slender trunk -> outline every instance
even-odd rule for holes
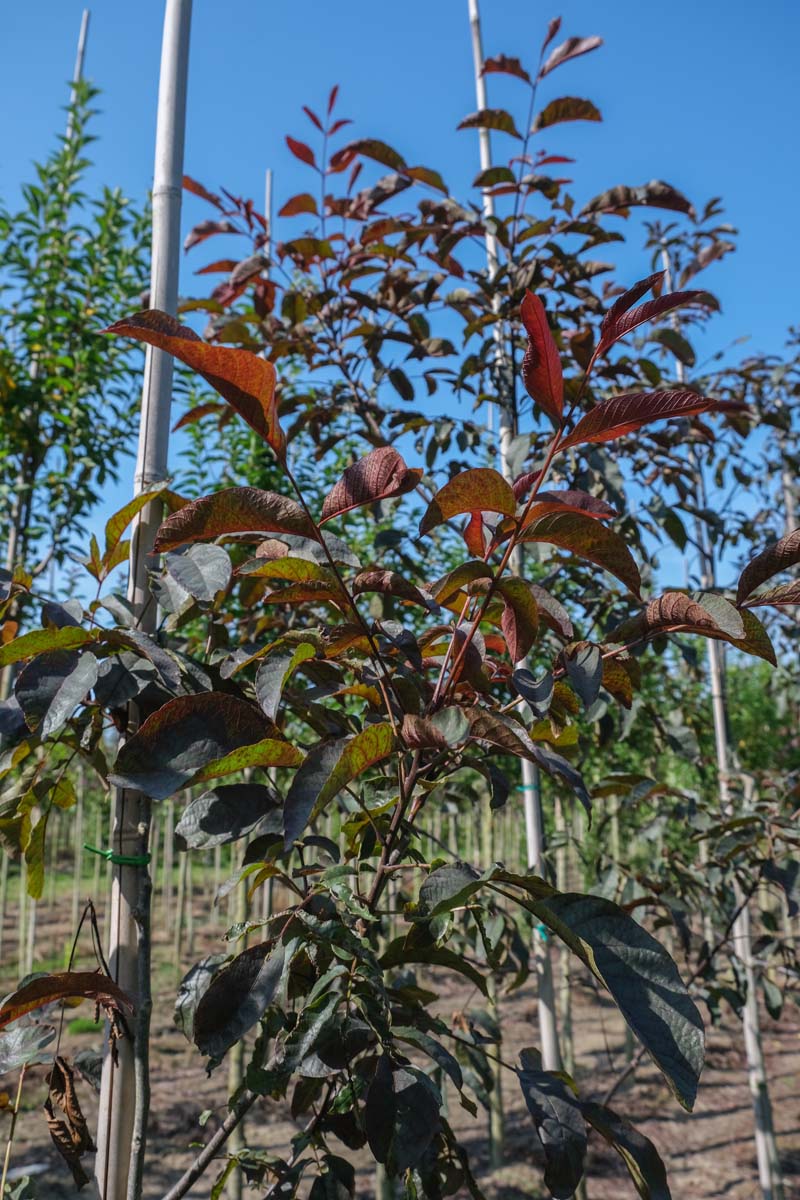
[[[0,848],[0,963],[3,962],[4,931],[8,892],[9,864],[9,854],[4,850]]]
[[[188,858],[188,851],[180,854],[179,859],[178,880],[173,942],[173,954],[175,967],[179,975],[183,974],[181,966],[184,942],[184,938]]]
[[[174,843],[175,813],[175,800],[171,797],[167,802],[164,809],[162,889],[163,925],[167,931],[173,928]]]
[[[235,1096],[243,1083],[246,1063],[245,1040],[241,1037],[232,1048],[229,1053],[228,1092],[230,1097]],[[247,896],[248,882],[243,880],[236,889],[235,919],[237,923],[247,922],[249,909]],[[244,1150],[247,1144],[244,1119],[232,1131],[228,1143],[229,1154],[237,1154]],[[237,1167],[227,1182],[226,1189],[227,1200],[242,1200],[243,1192],[243,1174]],[[239,944],[242,950],[247,946],[246,936]]]
[[[560,944],[558,952],[559,970],[558,993],[558,1012],[560,1039],[564,1070],[573,1075],[575,1066],[572,1013],[571,972],[571,952],[565,944]],[[556,886],[561,892],[570,890],[569,871],[569,851],[568,832],[561,795],[557,794],[555,798],[555,826],[560,841],[556,853]]]

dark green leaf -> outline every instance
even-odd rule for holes
[[[580,1106],[585,1118],[621,1157],[642,1200],[672,1200],[663,1163],[652,1142],[621,1117],[611,1110],[598,1104],[584,1102]]]
[[[212,603],[219,592],[227,589],[231,576],[232,569],[229,554],[220,546],[212,545],[194,545],[181,552],[167,554],[165,564],[168,572],[184,590],[201,603]]]
[[[280,809],[282,801],[275,791],[267,786],[249,783],[223,786],[194,799],[186,806],[175,829],[180,849],[206,849],[233,842],[253,831],[267,815]]]
[[[545,1155],[545,1183],[555,1200],[569,1200],[573,1195],[583,1175],[587,1141],[585,1125],[577,1099],[562,1080],[552,1073],[530,1069],[521,1069],[517,1073],[526,1104],[535,1124]]]
[[[228,1049],[247,1033],[263,1015],[274,996],[280,981],[284,964],[284,949],[280,945],[270,953],[270,943],[263,943],[245,950],[227,966],[217,972],[197,1005],[194,1016],[193,1035],[195,1043],[203,1054],[215,1059],[221,1059]]]

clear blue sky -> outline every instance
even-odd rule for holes
[[[599,104],[605,123],[564,126],[553,132],[547,149],[576,156],[574,192],[581,201],[613,184],[664,178],[698,201],[722,194],[730,220],[741,229],[741,249],[706,277],[723,300],[724,316],[717,324],[718,344],[749,333],[752,348],[779,349],[785,327],[800,317],[797,304],[800,89],[797,84],[800,8],[797,0],[775,0],[760,6],[741,0],[615,0],[611,5],[582,0],[482,0],[485,50],[532,58],[548,18],[561,12],[566,34],[601,34],[606,46],[552,74],[541,96],[585,95]],[[321,106],[332,82],[341,84],[340,114],[354,117],[353,134],[381,136],[414,161],[439,167],[453,190],[463,190],[475,174],[475,137],[453,129],[475,107],[466,0],[406,0],[403,5],[347,0],[195,2],[191,57],[186,171],[207,183],[261,198],[265,166],[274,168],[278,202],[308,183],[283,141],[286,131],[305,137],[308,127],[300,105]],[[100,178],[142,198],[150,184],[163,4],[158,0],[93,3],[86,72],[103,91],[96,152]],[[0,19],[0,97],[6,118],[0,153],[0,192],[8,203],[59,130],[83,4],[78,0],[37,0],[23,5],[5,4]],[[621,277],[646,274],[644,259],[626,251]],[[491,77],[490,102],[503,102],[514,83]],[[194,200],[184,211],[188,223],[206,213]],[[184,290],[189,290],[188,272],[201,262],[189,256]]]
[[[780,351],[787,325],[799,321],[797,196],[800,189],[800,91],[797,81],[800,11],[798,0],[774,0],[760,7],[742,0],[618,0],[605,5],[587,0],[482,0],[485,54],[513,54],[532,64],[549,17],[563,15],[563,34],[602,35],[604,48],[561,68],[544,81],[540,101],[563,95],[587,96],[601,108],[604,123],[562,125],[551,132],[546,149],[575,157],[573,192],[580,203],[611,185],[665,178],[700,205],[715,194],[724,197],[728,219],[741,230],[740,250],[709,270],[703,281],[722,299],[723,312],[708,333],[709,351],[750,334],[746,349]],[[261,201],[265,167],[274,168],[277,206],[310,182],[284,144],[286,132],[305,139],[312,132],[300,108],[304,102],[321,109],[333,82],[341,85],[339,115],[353,117],[352,136],[375,136],[394,144],[409,161],[439,168],[455,194],[464,195],[477,169],[477,136],[454,128],[475,106],[466,0],[405,0],[404,6],[364,0],[240,1],[236,4],[194,0],[185,170],[214,190],[221,185]],[[96,146],[97,178],[141,200],[151,183],[163,0],[100,0],[92,5],[86,73],[103,91]],[[4,5],[0,14],[0,102],[6,117],[0,151],[0,195],[12,207],[33,160],[46,154],[61,129],[83,3],[78,0],[34,0],[24,5]],[[604,247],[624,283],[650,273],[634,229],[628,247]],[[489,104],[510,103],[516,83],[495,75],[489,78]],[[200,250],[184,261],[183,294],[199,290],[190,273],[209,257]],[[184,228],[210,214],[202,202],[186,198]],[[125,473],[107,504],[123,503],[131,487]],[[222,243],[209,243],[212,258],[229,253]]]

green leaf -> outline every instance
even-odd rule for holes
[[[61,628],[50,628],[32,631],[16,638],[5,645],[0,646],[0,667],[30,658],[46,651],[75,649],[96,639],[94,633],[77,627],[68,626]]]
[[[190,801],[181,815],[175,829],[180,849],[207,849],[233,842],[253,831],[269,813],[277,813],[281,807],[281,799],[275,791],[265,785],[244,783],[222,786]]]
[[[116,786],[134,788],[157,800],[165,799],[191,782],[202,769],[232,751],[251,746],[265,738],[272,726],[258,709],[244,701],[226,694],[212,692],[173,698],[149,717],[132,737],[122,745],[109,778]]]
[[[395,744],[393,730],[387,722],[368,726],[352,738],[321,743],[310,751],[295,777],[286,798],[284,818],[284,848],[289,849],[305,828],[309,820],[347,784],[356,779],[372,766],[388,757],[394,749]]]
[[[213,760],[197,772],[192,781],[194,783],[207,782],[251,767],[298,767],[303,760],[303,753],[289,742],[272,738],[267,738],[250,745],[245,746]]]
[[[382,1054],[377,1061],[375,1072],[367,1091],[365,1102],[365,1127],[368,1145],[375,1160],[380,1163],[385,1163],[389,1155],[396,1119],[396,1108],[393,1079],[392,1062],[388,1055]]]
[[[107,520],[105,528],[105,547],[102,562],[106,574],[110,571],[111,565],[124,533],[131,522],[151,500],[155,499],[165,488],[167,484],[161,484],[156,487],[141,493],[126,504],[116,512]]]
[[[456,515],[478,511],[496,512],[506,516],[515,516],[517,505],[512,488],[499,472],[490,468],[475,468],[459,473],[436,493],[423,516],[419,529],[420,535],[424,535],[441,523]]]
[[[27,887],[28,895],[35,899],[40,899],[43,893],[45,866],[45,839],[47,824],[47,814],[45,813],[38,820],[32,828],[25,850],[25,860],[27,867]]]
[[[189,542],[212,541],[219,537],[234,534],[250,534],[250,541],[261,541],[267,533],[294,534],[318,541],[316,529],[299,504],[289,498],[270,492],[251,487],[225,489],[189,503],[164,521],[157,534],[155,548],[157,552],[170,550]]]
[[[409,945],[404,937],[399,937],[390,943],[380,960],[380,965],[384,970],[397,966],[409,964],[424,964],[454,971],[462,975],[477,987],[483,994],[487,996],[487,984],[480,972],[467,961],[461,953],[457,953],[442,946],[432,945]]]
[[[24,1064],[31,1065],[35,1063],[48,1062],[52,1060],[52,1051],[45,1056],[44,1049],[55,1039],[56,1031],[52,1025],[42,1024],[35,1020],[24,1019],[15,1022],[13,1026],[0,1034],[0,1076],[16,1070]]]
[[[524,1099],[535,1124],[545,1155],[545,1185],[556,1200],[569,1200],[574,1194],[583,1175],[587,1144],[586,1128],[577,1099],[557,1074],[526,1068],[517,1072]]]
[[[283,971],[285,957],[283,947],[279,946],[270,952],[270,943],[266,942],[247,949],[215,974],[200,1000],[194,1013],[193,1038],[201,1053],[218,1060],[255,1025],[263,1015],[276,993]]]
[[[642,1200],[672,1200],[663,1163],[652,1142],[637,1130],[627,1121],[608,1108],[591,1102],[584,1102],[579,1106],[585,1118],[593,1127],[620,1155]]]
[[[307,642],[301,642],[295,649],[281,648],[269,654],[259,666],[255,682],[257,700],[267,717],[274,721],[279,708],[282,692],[287,680],[294,672],[300,664],[315,656],[316,651],[314,646]]]
[[[390,1174],[400,1175],[420,1162],[440,1128],[439,1101],[433,1084],[427,1077],[413,1068],[407,1067],[394,1071],[395,1121],[391,1146],[387,1160]]]

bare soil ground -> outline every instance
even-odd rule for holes
[[[731,1014],[722,1027],[709,1030],[707,1062],[694,1115],[685,1114],[670,1096],[657,1071],[644,1062],[616,1097],[613,1104],[653,1140],[665,1161],[674,1200],[758,1200],[759,1194],[752,1136],[752,1116],[738,1023]],[[146,1198],[156,1200],[180,1175],[194,1156],[189,1143],[204,1141],[224,1114],[225,1068],[207,1078],[201,1060],[172,1024],[172,1008],[178,977],[170,945],[163,940],[156,945],[156,999],[153,1032],[153,1091]],[[474,1121],[451,1096],[450,1120],[467,1144],[474,1169],[491,1200],[516,1200],[544,1195],[531,1124],[513,1079],[507,1078],[503,1094],[507,1118],[506,1165],[492,1172],[487,1167],[487,1120],[482,1111]],[[785,1172],[786,1200],[800,1200],[800,1024],[794,1009],[788,1009],[779,1024],[763,1017],[780,1154]],[[625,1065],[623,1026],[614,1006],[584,981],[575,981],[576,1076],[583,1096],[600,1099]],[[14,1176],[33,1165],[41,1200],[61,1200],[76,1194],[69,1173],[52,1150],[42,1114],[45,1068],[36,1068],[29,1074],[11,1162]],[[588,1169],[588,1200],[621,1200],[636,1193],[617,1155],[593,1136]],[[503,1058],[513,1061],[520,1047],[536,1044],[535,997],[529,986],[503,1000]],[[284,1153],[296,1128],[284,1105],[264,1100],[255,1108],[248,1124],[248,1142],[255,1146]],[[61,904],[40,912],[37,944],[57,955],[67,936]],[[221,926],[209,924],[207,908],[196,907],[195,956],[185,956],[184,969],[203,953],[220,946]],[[439,1009],[446,1015],[475,1000],[444,985]],[[99,1047],[100,1035],[93,1031],[69,1034],[65,1048],[69,1055],[85,1047]],[[357,1156],[359,1197],[374,1196],[373,1178],[365,1158]],[[5,953],[1,969],[0,992],[6,993],[17,982],[13,953]],[[188,1193],[193,1198],[209,1197],[215,1173],[211,1172]],[[80,1093],[91,1125],[97,1108],[85,1082]],[[14,912],[6,920],[6,944],[15,937]],[[8,1116],[0,1114],[0,1139],[6,1139]],[[198,1123],[201,1112],[214,1110],[203,1130]],[[16,1080],[2,1079],[0,1088],[12,1092]],[[77,1012],[91,1018],[88,1004]]]

